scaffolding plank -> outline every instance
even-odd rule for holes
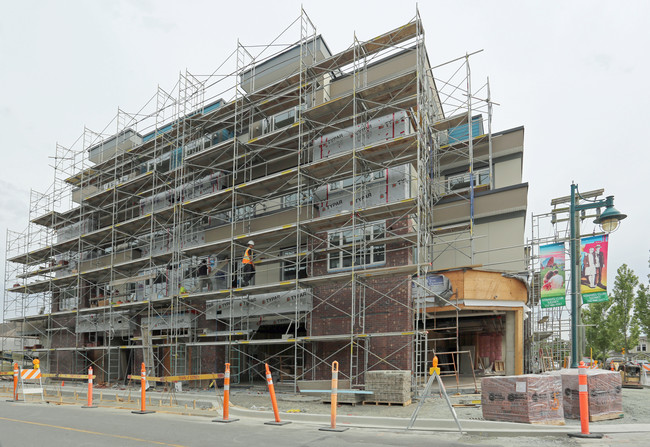
[[[313,277],[303,278],[298,281],[302,286],[311,286],[327,284],[333,282],[342,282],[351,281],[354,275],[358,278],[365,279],[384,276],[399,275],[411,275],[417,272],[419,266],[415,264],[407,264],[409,265],[371,268],[361,268],[347,272],[324,275]]]
[[[17,275],[16,278],[23,279],[29,278],[31,277],[43,275],[65,269],[68,266],[62,265],[57,265],[49,267],[41,268],[34,271],[32,271],[22,274]]]
[[[57,222],[61,221],[61,214],[55,211],[51,211],[47,213],[37,217],[31,220],[32,223],[46,227],[51,228],[55,226]]]
[[[154,180],[153,171],[148,171],[138,176],[109,188],[89,195],[82,200],[89,205],[98,206],[108,200],[112,203],[114,198],[116,202],[129,197],[141,189],[152,185]]]
[[[346,92],[341,95],[326,102],[315,106],[305,111],[304,116],[309,120],[317,122],[324,123],[335,119],[352,115],[354,111],[354,100],[368,102],[367,108],[376,109],[378,104],[383,104],[390,106],[401,100],[411,97],[417,93],[417,70],[414,68],[400,74],[387,78],[376,81],[363,88]],[[408,104],[403,106],[407,108]]]
[[[229,340],[210,342],[193,342],[187,343],[187,346],[215,346],[238,345],[261,345],[284,344],[290,344],[299,343],[297,344],[339,341],[347,341],[363,339],[386,337],[407,336],[413,336],[417,334],[426,335],[426,331],[404,331],[402,332],[387,332],[367,333],[345,334],[340,334],[316,336],[303,336],[294,338],[266,339],[236,340]]]
[[[316,72],[330,72],[348,65],[354,61],[354,56],[362,54],[366,57],[388,47],[396,46],[417,36],[417,22],[413,21],[411,22],[360,44],[359,48],[352,47],[331,57],[319,62],[310,68]]]
[[[379,163],[386,167],[401,165],[413,161],[417,155],[417,134],[413,133],[408,135],[395,138],[390,140],[374,143],[370,145],[358,148],[354,151],[354,155],[361,159],[372,162]],[[342,169],[352,162],[353,150],[349,150],[329,157],[318,160],[304,166],[303,170],[312,177],[323,179],[335,174],[344,175],[352,169]]]
[[[234,138],[211,146],[186,157],[185,161],[192,166],[203,167],[211,166],[214,167],[222,166],[226,169],[232,169],[232,151],[234,148]]]

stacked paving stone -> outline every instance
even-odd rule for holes
[[[483,418],[487,420],[539,424],[564,425],[564,414],[562,396],[562,379],[556,375],[532,375],[486,377],[481,380]]]
[[[406,405],[410,404],[411,400],[411,370],[392,370],[390,371],[369,371],[365,373],[365,389],[368,391],[373,391],[373,395],[366,395],[365,402],[396,403]]]
[[[590,422],[611,419],[617,419],[623,417],[622,398],[622,380],[619,372],[595,369],[587,369],[588,401]],[[578,369],[564,369],[559,372],[562,381],[564,416],[570,419],[580,419],[580,414],[578,384]]]

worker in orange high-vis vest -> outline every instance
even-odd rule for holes
[[[253,261],[254,252],[253,254],[254,240],[248,241],[248,246],[245,252],[242,260],[243,266],[243,275],[241,287],[247,287],[255,276],[255,267]]]

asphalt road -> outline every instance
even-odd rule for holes
[[[2,401],[0,405],[0,446],[5,447],[23,447],[32,445],[41,447],[112,446],[128,447],[135,446],[285,446],[336,446],[349,445],[372,446],[421,446],[425,445],[448,446],[459,446],[470,445],[459,441],[459,434],[396,431],[352,428],[344,432],[321,432],[318,425],[295,423],[283,426],[268,426],[257,420],[242,420],[227,424],[212,422],[210,418],[159,413],[143,415],[135,415],[126,410],[103,408],[83,409],[78,406],[43,404],[13,403]]]

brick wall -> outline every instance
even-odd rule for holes
[[[353,293],[352,285],[339,282],[313,287],[314,310],[306,333],[315,336],[323,335],[358,334],[377,334],[389,332],[404,332],[413,330],[413,320],[410,276],[403,275],[385,276],[358,281]],[[364,347],[366,342],[369,353],[367,365],[361,365],[365,354],[360,347],[358,371],[365,370],[411,369],[411,335],[386,337],[378,336],[360,339],[359,343]],[[313,367],[315,371],[315,379],[331,379],[331,361],[338,360],[341,373],[345,377],[350,371],[350,351],[349,340],[340,341],[316,342],[312,349],[321,362],[308,357],[306,362],[307,370]],[[402,243],[391,243],[386,246],[386,267],[406,265],[412,263],[411,249]],[[409,232],[409,222],[405,219],[387,223],[390,231],[400,234]],[[327,255],[322,255],[314,265],[313,275],[327,275]],[[365,327],[360,312],[365,308]],[[327,233],[318,236],[327,240]],[[363,382],[363,377],[358,381]]]

